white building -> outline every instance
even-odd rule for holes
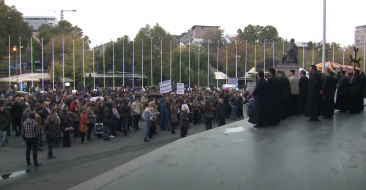
[[[36,34],[39,27],[40,26],[43,24],[47,24],[54,27],[58,24],[58,18],[54,16],[25,16],[24,19],[24,21],[29,23],[29,25],[33,27],[33,34]]]

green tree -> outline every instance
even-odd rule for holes
[[[277,41],[281,39],[277,30],[275,27],[269,25],[265,26],[256,25],[256,26],[250,24],[243,29],[245,30],[238,29],[237,31],[241,38],[245,40],[248,40],[249,43],[254,44],[255,41],[262,43],[264,43],[264,41],[269,42]]]
[[[62,72],[62,62],[58,61],[56,61],[55,60],[54,65],[53,67],[51,62],[51,65],[49,67],[50,69],[48,71],[51,83],[52,83],[53,77],[53,73],[54,75],[54,82],[56,86],[58,86],[57,84],[59,83],[63,73]],[[54,73],[53,71],[54,68]]]
[[[10,47],[17,46],[19,50],[19,37],[21,37],[21,44],[23,47],[22,51],[27,51],[28,45],[30,41],[32,34],[32,28],[28,24],[28,23],[23,21],[22,13],[18,12],[15,6],[10,7],[0,2],[0,61],[8,56],[9,50],[8,52],[9,42],[9,34],[11,38],[10,43]]]

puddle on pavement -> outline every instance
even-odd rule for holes
[[[241,132],[245,130],[244,127],[236,127],[234,128],[228,128],[224,130],[226,130],[225,133],[230,133]]]
[[[25,174],[30,172],[32,170],[28,169],[27,170],[16,172],[6,174],[2,174],[0,180],[5,180],[11,178],[18,177]]]

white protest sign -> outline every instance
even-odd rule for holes
[[[171,82],[170,80],[166,80],[166,81],[159,82],[160,92],[163,93],[169,92],[172,91],[172,87]]]
[[[184,94],[184,83],[177,83],[177,92],[176,90],[177,94]]]
[[[228,78],[228,80],[227,84],[238,85],[238,78]]]
[[[248,81],[246,90],[251,92],[254,91],[256,84],[255,82],[249,82]]]

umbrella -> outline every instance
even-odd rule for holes
[[[155,98],[164,97],[162,96],[164,95],[159,92],[155,92],[151,93],[147,95],[149,99],[150,98]]]
[[[16,95],[22,96],[26,98],[30,95],[28,92],[22,91],[16,91],[16,93],[15,91]]]
[[[232,88],[230,87],[225,87],[221,89],[225,91],[226,91]]]
[[[325,62],[325,64],[326,70],[341,71],[345,68],[340,64],[332,62]],[[322,70],[322,65],[323,67],[322,63],[317,63],[319,64],[316,64],[317,69]]]

